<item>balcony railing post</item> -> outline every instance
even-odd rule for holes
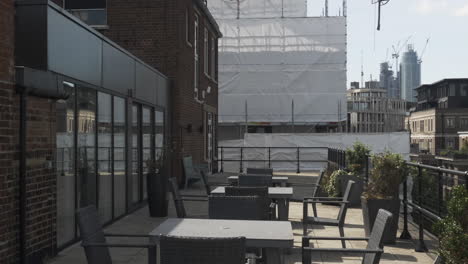
[[[466,171],[465,174],[465,186],[468,191],[468,171]]]
[[[415,251],[418,252],[427,252],[427,248],[424,242],[424,225],[423,223],[424,219],[423,214],[421,210],[419,210],[419,238],[416,243]],[[422,206],[422,202],[423,198],[422,191],[422,183],[423,179],[422,174],[422,170],[421,166],[418,166],[418,203],[421,208]]]
[[[297,147],[297,172],[299,175],[300,171],[300,149],[301,148]]]
[[[367,188],[369,179],[369,156],[366,156],[365,163],[365,178],[364,180],[365,188]]]
[[[268,167],[271,168],[271,147],[268,147]]]
[[[441,216],[442,216],[442,210],[443,188],[443,179],[442,172],[439,166],[438,177],[438,196],[437,194],[438,202],[438,215]]]
[[[221,147],[221,167],[220,172],[223,173],[224,171],[224,147]]]
[[[403,225],[403,230],[400,236],[400,239],[410,239],[412,238],[408,230],[408,209],[407,188],[408,181],[407,178],[406,178],[403,184],[403,214],[404,220]]]
[[[307,263],[307,264],[311,263],[311,253],[310,253],[303,249],[310,246],[310,242],[308,238],[307,237],[303,237],[302,240],[302,263]]]
[[[241,147],[240,150],[240,173],[244,172],[243,171],[243,147]]]

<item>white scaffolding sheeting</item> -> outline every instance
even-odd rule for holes
[[[307,13],[307,0],[208,0],[208,8],[215,18],[231,19],[240,18],[265,18],[288,17],[305,17]]]
[[[219,122],[245,122],[247,116],[248,122],[287,122],[306,123],[335,122],[345,120],[346,113],[346,17],[315,17],[313,18],[230,19],[218,19],[224,37],[220,40],[219,53],[219,68],[220,90],[219,103],[220,109]]]

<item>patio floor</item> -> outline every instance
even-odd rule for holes
[[[435,257],[434,250],[437,244],[433,237],[425,235],[426,243],[431,252],[426,253],[419,253],[414,251],[414,246],[412,240],[397,240],[397,244],[385,246],[383,255],[380,264],[403,263],[417,263],[432,264]],[[165,220],[165,218],[150,218],[148,212],[148,208],[144,207],[114,223],[104,230],[109,233],[147,234]],[[301,220],[302,216],[302,204],[295,202],[291,202],[289,219],[292,223],[295,240],[294,247],[286,258],[285,264],[295,264],[301,263],[301,254],[300,250],[302,230]],[[147,263],[147,253],[145,249],[111,249],[111,255],[115,264],[139,263]],[[86,263],[86,259],[82,248],[78,243],[58,253],[58,256],[47,262],[53,264],[65,264]],[[364,236],[363,223],[361,209],[353,208],[348,210],[345,228],[345,236]],[[361,258],[357,255],[335,254],[320,254],[312,256],[312,263],[343,263],[348,264],[361,263]],[[207,202],[186,202],[187,214],[192,218],[207,218]],[[311,236],[340,236],[336,227],[313,226],[310,232]],[[338,207],[318,204],[318,212],[321,217],[337,217]],[[311,241],[315,247],[330,247],[341,248],[341,241]],[[295,184],[314,181],[313,177],[293,176],[289,179]],[[347,244],[348,248],[360,248],[365,247],[366,242],[354,241]],[[185,193],[203,193],[201,185],[197,183]],[[139,242],[143,240],[118,238],[108,240],[118,242]],[[306,192],[307,188],[298,187],[294,186],[296,197]],[[210,183],[221,182],[227,182],[224,177],[210,178]],[[175,210],[171,200],[169,206],[169,217],[175,217]],[[415,227],[410,224],[410,231],[414,239],[418,236]]]

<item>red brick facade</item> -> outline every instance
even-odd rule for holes
[[[1,0],[0,5],[0,64],[0,264],[18,263],[20,250],[19,241],[19,151],[19,98],[14,82],[15,78],[14,65],[15,67],[14,52],[15,39],[14,32],[14,0]],[[52,254],[55,249],[55,219],[56,211],[55,206],[56,178],[52,163],[55,146],[55,110],[53,101],[30,96],[28,97],[27,122],[27,164],[26,187],[26,250],[27,258],[30,263],[39,263],[47,254]]]
[[[191,155],[196,163],[205,161],[205,143],[204,118],[206,109],[216,114],[218,103],[218,86],[213,77],[208,77],[204,72],[204,28],[208,28],[209,36],[215,38],[215,52],[217,56],[217,32],[206,16],[205,12],[197,6],[196,0],[163,0],[155,1],[137,0],[133,1],[119,0],[107,0],[108,29],[101,31],[109,38],[170,78],[171,82],[171,145],[174,155],[172,167],[172,173],[178,177],[182,174],[181,167],[181,156],[186,155]],[[208,107],[195,101],[194,96],[194,59],[193,34],[195,14],[199,17],[199,36],[198,40],[199,60],[199,90],[206,90],[209,85],[212,91],[206,98],[205,102]],[[186,40],[186,12],[188,13],[189,35],[192,43],[190,45]],[[217,70],[217,57],[214,63]],[[191,131],[186,129],[191,126]]]

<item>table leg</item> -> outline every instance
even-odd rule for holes
[[[277,199],[278,207],[278,217],[280,221],[288,221],[288,199]]]
[[[265,249],[266,257],[266,263],[269,264],[283,264],[284,262],[283,248],[267,248]]]

